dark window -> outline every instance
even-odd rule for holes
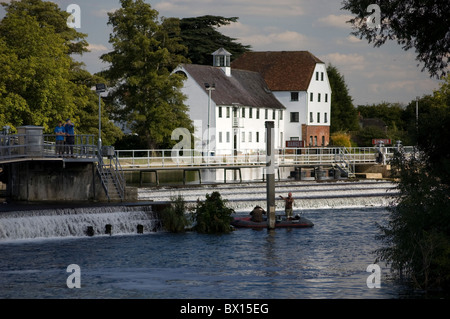
[[[299,92],[291,92],[291,101],[298,101],[299,99]]]
[[[290,122],[299,122],[299,112],[291,112],[290,115]]]

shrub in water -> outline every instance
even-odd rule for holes
[[[196,211],[194,216],[197,223],[195,227],[195,230],[200,233],[229,233],[232,229],[230,224],[233,219],[234,218],[230,215],[234,213],[233,209],[226,207],[226,200],[223,200],[219,192],[213,192],[211,195],[207,194],[205,201],[197,201]]]
[[[179,195],[179,196],[170,198],[172,202],[170,206],[164,209],[161,215],[161,218],[164,229],[168,231],[176,233],[183,232],[187,229],[185,228],[191,224],[188,217],[186,214],[186,204],[183,197]]]

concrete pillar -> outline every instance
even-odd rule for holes
[[[268,219],[267,217],[268,225],[268,229],[275,229],[275,167],[274,144],[274,122],[272,121],[265,122],[266,132],[266,174],[267,196],[267,211]]]

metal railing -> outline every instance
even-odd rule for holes
[[[116,150],[118,158],[122,167],[127,168],[135,167],[140,168],[181,167],[191,166],[202,167],[226,165],[255,165],[266,166],[266,157],[265,150],[246,150],[241,152],[236,155],[230,155],[231,150],[215,150],[214,155],[208,155],[197,150],[185,150],[178,152],[166,149],[157,149],[153,150]],[[315,148],[277,149],[275,157],[276,165],[290,166],[303,165],[335,165],[339,163],[346,163],[354,167],[355,164],[377,164],[379,159],[378,155],[381,149],[377,147],[356,147],[352,148],[338,147],[325,147],[321,148]],[[383,154],[383,164],[389,163],[397,147],[382,147],[381,150]],[[402,147],[405,152],[412,152],[412,147]]]
[[[97,169],[107,196],[110,201],[114,193],[118,195],[121,201],[125,198],[125,187],[126,183],[123,170],[117,158],[117,154],[112,147],[104,147],[102,154],[98,156],[98,162]],[[111,190],[111,186],[113,186],[115,190]],[[106,161],[104,155],[108,156]]]
[[[4,161],[25,158],[50,158],[65,157],[88,158],[96,158],[97,154],[97,145],[95,135],[75,135],[73,144],[66,144],[59,146],[56,142],[56,135],[44,134],[33,135],[29,134],[16,134],[14,135],[0,135],[0,161]]]

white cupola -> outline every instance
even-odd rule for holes
[[[213,60],[213,66],[218,67],[220,67],[227,76],[231,76],[231,55],[233,55],[223,48],[221,48],[213,53],[212,52]]]

